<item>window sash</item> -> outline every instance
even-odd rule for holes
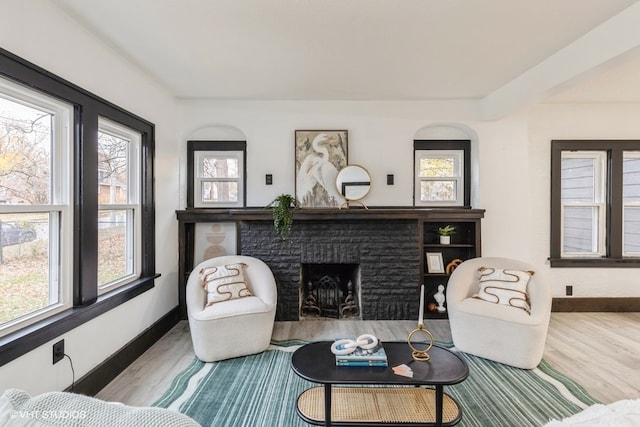
[[[123,246],[118,248],[124,252],[119,255],[123,257],[121,262],[124,267],[121,276],[110,279],[103,282],[101,277],[108,273],[104,269],[107,265],[98,264],[98,295],[101,295],[133,281],[141,276],[141,241],[142,237],[141,228],[140,181],[141,138],[140,133],[107,119],[99,117],[99,131],[122,139],[127,142],[126,155],[126,203],[117,203],[112,201],[105,203],[101,203],[98,207],[98,219],[103,218],[105,212],[110,212],[109,217],[117,216],[116,212],[124,212],[124,239]],[[98,242],[98,252],[106,250]],[[98,234],[106,229],[99,226]],[[118,239],[117,233],[115,239],[116,243]]]
[[[464,206],[464,190],[465,186],[464,177],[464,150],[424,150],[420,149],[415,151],[415,177],[417,177],[415,188],[415,206]],[[421,161],[428,159],[454,159],[453,174],[440,176],[423,176],[421,173]],[[438,197],[438,188],[440,193],[444,197]],[[435,195],[433,198],[429,198],[429,194]],[[429,189],[434,189],[434,191],[429,191]]]
[[[560,217],[561,225],[561,257],[579,258],[584,257],[601,257],[606,255],[606,163],[607,155],[606,151],[575,151],[571,152],[563,152],[561,156],[561,198],[560,205],[561,213]],[[591,161],[591,174],[580,176],[572,176],[565,172],[566,161],[581,159]],[[582,188],[589,189],[588,193],[579,196],[580,191],[571,191],[572,197],[568,198],[570,192],[567,188],[574,190]],[[581,211],[586,212],[591,211],[590,215],[580,217],[573,215],[569,215],[569,211],[576,213]],[[565,179],[578,182],[583,186],[567,187]],[[589,244],[579,244],[580,240]]]
[[[243,160],[244,156],[244,151],[223,150],[225,151],[195,151],[194,156],[194,163],[193,167],[196,172],[194,178],[194,207],[242,207],[244,204],[243,196],[244,192],[243,186],[244,178],[243,176],[244,166]],[[237,163],[236,176],[224,177],[205,177],[203,169],[204,161],[209,159],[234,159]],[[228,192],[228,194],[235,194],[235,199],[233,196],[227,197],[223,197],[217,200],[205,197],[206,192],[205,188],[210,187],[213,191],[217,185],[226,183],[235,184],[235,191]],[[224,189],[224,185],[220,195],[225,196]]]
[[[0,77],[0,96],[10,101],[27,106],[51,115],[50,154],[49,166],[48,203],[35,205],[25,204],[14,205],[8,204],[0,204],[0,214],[48,214],[47,252],[48,276],[48,304],[42,307],[9,320],[0,325],[0,336],[4,336],[72,307],[73,303],[73,214],[70,202],[73,185],[72,162],[73,149],[71,135],[73,119],[73,109],[71,105],[34,90]]]

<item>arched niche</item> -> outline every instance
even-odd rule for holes
[[[246,141],[246,137],[243,131],[231,125],[210,125],[198,129],[191,133],[186,139],[191,140],[225,141]]]
[[[479,204],[479,165],[478,144],[479,142],[477,134],[473,129],[466,125],[461,123],[435,123],[423,127],[417,130],[414,136],[414,140],[470,140],[471,144],[471,205],[476,208]]]

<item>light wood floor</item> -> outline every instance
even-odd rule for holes
[[[640,313],[553,313],[543,358],[555,368],[584,386],[591,395],[605,404],[622,399],[640,399]],[[158,399],[168,387],[173,377],[183,370],[194,358],[187,322],[183,320],[101,391],[97,396],[102,399],[138,406],[148,406]],[[415,321],[307,321],[296,322],[276,322],[273,335],[275,340],[294,339],[316,340],[355,336],[365,333],[371,333],[383,340],[404,340],[415,325]],[[451,341],[448,320],[427,321],[427,327],[438,341]]]

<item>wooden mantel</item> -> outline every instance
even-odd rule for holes
[[[418,208],[404,207],[386,208],[347,208],[343,209],[331,208],[302,208],[294,210],[294,221],[299,220],[370,220],[393,219],[454,219],[483,218],[485,210],[481,209],[457,208]],[[194,209],[180,210],[176,212],[178,221],[187,223],[231,221],[249,221],[272,220],[272,213],[270,208],[245,208],[243,209]]]

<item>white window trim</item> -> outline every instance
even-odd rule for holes
[[[244,152],[233,150],[221,150],[219,151],[196,151],[194,154],[194,163],[193,167],[194,173],[194,207],[198,208],[225,207],[244,207]],[[213,157],[218,158],[232,158],[238,160],[238,178],[203,178],[202,164],[204,159]],[[238,200],[235,202],[211,202],[202,200],[202,184],[206,182],[237,182]]]
[[[414,175],[416,180],[414,198],[416,206],[464,206],[464,190],[465,186],[464,177],[464,172],[465,168],[464,161],[464,150],[455,149],[453,150],[415,150],[414,167]],[[454,181],[456,198],[451,201],[421,201],[421,183],[424,181],[443,181],[448,180]],[[448,177],[420,177],[420,160],[426,158],[450,158],[453,156],[455,165],[454,170],[455,175]]]
[[[588,158],[594,159],[596,166],[594,188],[596,201],[588,203],[582,202],[565,202],[560,199],[561,218],[561,257],[580,258],[596,258],[606,256],[606,165],[607,155],[605,151],[576,151],[568,152],[564,151],[561,156],[561,160],[569,158],[577,158],[581,159]],[[565,215],[565,207],[593,207],[597,208],[598,214],[592,226],[597,228],[596,236],[597,241],[591,252],[570,252],[564,250],[565,232],[564,221]]]
[[[98,296],[103,294],[133,281],[141,276],[141,266],[142,212],[140,199],[141,175],[141,149],[142,145],[141,136],[138,132],[107,119],[100,117],[98,127],[100,132],[108,133],[129,141],[127,165],[127,193],[128,203],[122,204],[99,204],[98,211],[119,210],[127,211],[126,218],[127,228],[126,232],[127,252],[127,268],[131,273],[104,284],[98,283]]]
[[[37,91],[33,90],[0,77],[0,96],[13,102],[19,103],[49,113],[53,115],[52,133],[53,141],[51,149],[51,176],[50,203],[46,205],[0,205],[0,213],[49,213],[49,296],[57,294],[59,301],[0,325],[0,337],[71,308],[73,304],[73,211],[71,205],[71,196],[73,189],[73,150],[71,130],[73,126],[73,106]]]

